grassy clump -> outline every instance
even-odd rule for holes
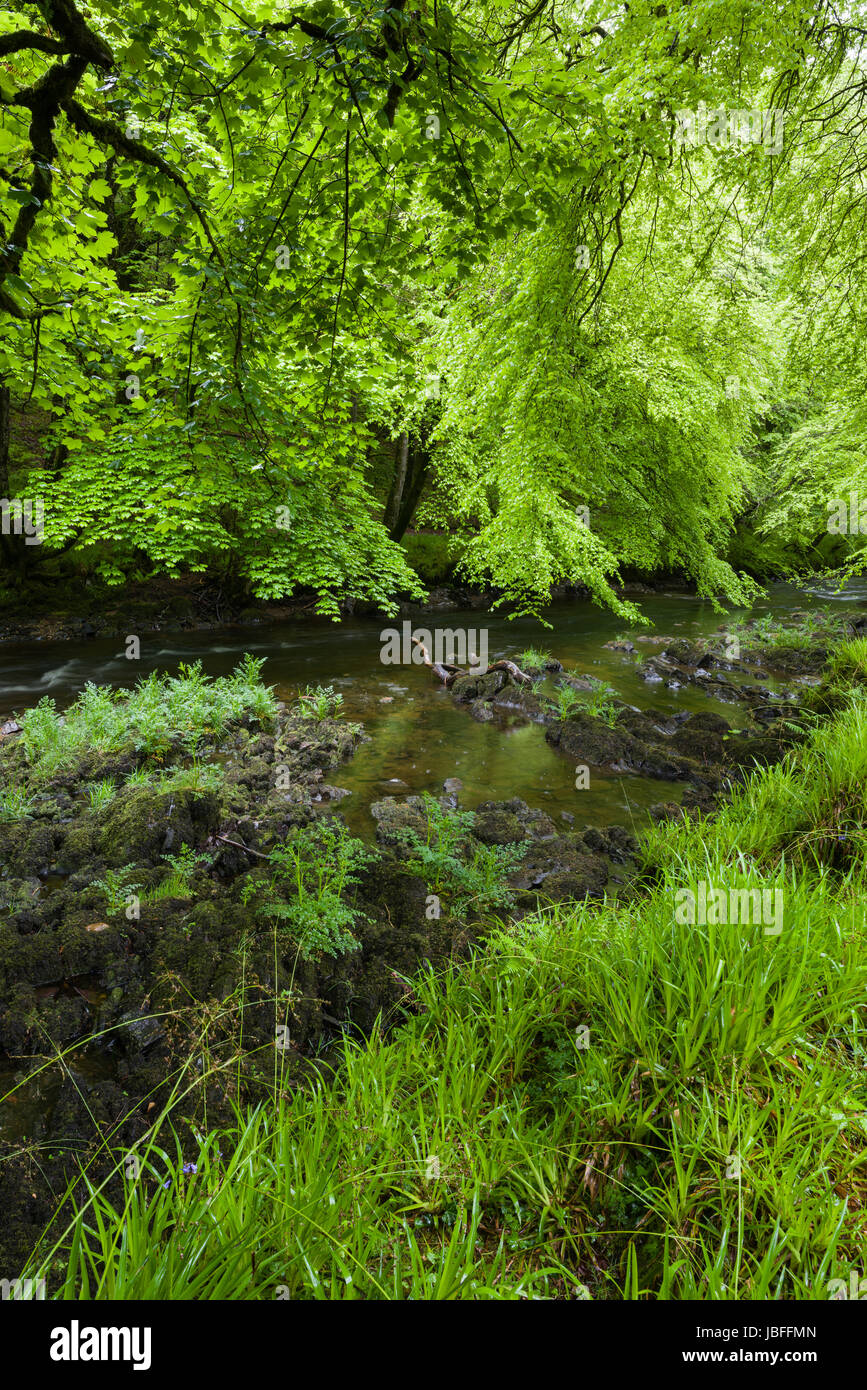
[[[516,659],[516,664],[523,670],[530,668],[543,668],[547,663],[551,661],[551,654],[545,651],[530,647],[521,652]]]
[[[854,688],[867,689],[867,638],[856,638],[840,644],[833,650],[825,667],[820,685],[806,694],[805,699],[810,709],[816,714],[826,715],[840,711],[848,705],[851,692]]]
[[[527,1299],[552,1298],[752,1300],[829,1298],[829,1282],[862,1265],[867,1226],[867,1132],[863,1080],[867,1059],[865,882],[863,785],[867,766],[867,695],[855,691],[846,710],[772,769],[760,771],[715,820],[659,827],[644,841],[650,888],[631,902],[561,905],[498,927],[467,964],[422,974],[410,984],[412,1016],[397,1033],[345,1045],[334,1077],[238,1114],[236,1126],[181,1144],[165,1111],[141,1150],[142,1174],[119,1202],[82,1180],[75,1219],[29,1269],[67,1298]],[[779,935],[758,924],[685,923],[674,907],[680,892],[703,883],[782,892],[785,910]],[[841,855],[833,838],[841,811],[854,848]]]
[[[833,643],[843,641],[849,629],[848,620],[845,616],[817,610],[789,620],[785,620],[768,615],[758,618],[749,618],[727,624],[726,631],[729,635],[739,638],[743,646],[749,648],[784,648],[790,650],[807,650],[822,642]]]
[[[32,805],[25,787],[17,785],[0,787],[0,823],[13,823],[26,818],[31,814]]]
[[[567,720],[579,711],[602,721],[611,727],[615,724],[621,707],[616,697],[616,691],[609,685],[592,677],[588,677],[594,688],[587,693],[579,693],[572,685],[561,685],[549,699],[549,704],[560,720]]]
[[[106,778],[86,786],[85,791],[90,810],[97,815],[107,808],[116,795],[116,788],[112,779]]]
[[[848,687],[859,686],[867,686],[867,638],[862,637],[853,639],[840,645],[831,655],[828,664],[828,679],[843,683]]]
[[[88,751],[115,752],[131,748],[149,755],[163,755],[179,740],[195,745],[200,738],[222,736],[233,723],[250,716],[265,723],[276,715],[276,701],[271,689],[261,684],[262,661],[247,655],[230,676],[213,680],[202,671],[201,662],[180,665],[177,677],[154,671],[131,690],[114,690],[88,683],[80,697],[60,716],[52,698],[46,697],[19,718],[22,729],[21,740],[28,762],[39,777],[51,776],[60,766]]]
[[[660,826],[648,842],[647,863],[664,868],[677,860],[701,862],[702,856],[728,863],[748,863],[767,874],[790,868],[807,869],[823,881],[829,869],[860,874],[864,868],[867,845],[864,786],[867,775],[867,691],[850,691],[847,704],[832,723],[818,726],[799,750],[780,764],[770,768],[737,792],[712,820],[700,823],[689,836],[683,829]]]
[[[191,846],[184,844],[178,855],[165,854],[161,857],[170,867],[170,872],[157,886],[144,895],[144,902],[154,902],[174,898],[188,898],[192,896],[192,880],[200,864],[210,864],[212,856],[204,853],[197,853]]]

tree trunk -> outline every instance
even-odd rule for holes
[[[398,439],[395,451],[395,471],[383,519],[392,540],[399,542],[405,533],[419,500],[427,474],[429,459],[426,449],[422,446],[410,448],[408,433],[404,433]]]
[[[409,451],[409,464],[402,497],[396,520],[390,534],[393,540],[400,541],[408,528],[420,498],[428,474],[429,458],[427,451],[423,448]]]
[[[394,472],[390,492],[386,503],[383,521],[393,539],[393,533],[401,507],[406,479],[409,449],[409,433],[403,432],[396,441],[395,452]]]
[[[11,388],[5,384],[0,386],[0,501],[5,500],[11,503],[10,468]],[[20,537],[16,537],[11,528],[7,534],[0,517],[0,557],[2,557],[4,568],[20,571],[24,558],[24,547]]]
[[[0,496],[8,498],[9,494],[9,459],[10,439],[11,389],[6,385],[0,385]]]

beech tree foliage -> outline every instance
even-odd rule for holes
[[[207,569],[263,598],[309,591],[330,615],[350,596],[391,608],[397,595],[424,592],[402,543],[413,526],[442,531],[464,576],[497,588],[512,611],[539,611],[557,582],[584,583],[599,602],[630,612],[613,587],[624,572],[686,574],[704,595],[743,603],[762,576],[816,563],[860,564],[860,534],[827,540],[830,499],[867,485],[863,443],[864,161],[864,6],[797,3],[563,3],[559,0],[378,3],[342,0],[237,3],[23,3],[0,17],[0,499],[42,499],[45,536],[34,546],[5,524],[0,539],[6,587],[74,571],[109,582]]]

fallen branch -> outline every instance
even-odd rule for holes
[[[501,659],[488,665],[484,671],[472,671],[452,664],[434,661],[421,641],[413,636],[411,640],[419,649],[422,654],[424,664],[432,670],[449,689],[459,677],[472,674],[485,675],[499,669],[505,669],[515,681],[531,684],[531,678],[513,662],[506,659]]]
[[[460,674],[467,674],[460,668],[433,661],[425,646],[414,636],[411,641],[421,650],[424,664],[434,671],[446,686],[451,686]]]
[[[506,669],[515,681],[520,681],[529,684],[533,683],[531,677],[521,671],[515,663],[506,659],[502,659],[492,664],[487,668],[487,672],[498,669]]]
[[[235,841],[216,833],[213,838],[229,845],[240,849],[251,855],[265,859],[269,859],[270,855],[264,854],[249,847],[240,842]]]

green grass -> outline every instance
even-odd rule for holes
[[[29,763],[39,777],[48,777],[71,759],[89,751],[114,752],[132,748],[147,755],[163,756],[177,740],[193,748],[202,738],[222,736],[231,725],[248,716],[265,723],[276,715],[276,701],[272,691],[260,682],[262,662],[247,655],[230,676],[213,680],[203,673],[200,661],[192,665],[181,663],[177,677],[154,671],[132,690],[114,690],[88,683],[80,697],[60,717],[53,699],[45,696],[36,707],[17,717],[22,727],[21,741]]]
[[[239,1110],[236,1126],[180,1141],[165,1110],[139,1149],[143,1174],[112,1201],[105,1182],[78,1184],[78,1217],[52,1235],[26,1273],[66,1298],[389,1299],[828,1299],[828,1282],[862,1266],[867,1227],[867,1168],[864,790],[867,767],[867,695],[855,690],[840,715],[811,734],[779,767],[759,772],[715,819],[663,825],[645,837],[645,890],[615,903],[560,905],[496,927],[470,960],[410,980],[411,1017],[395,1032],[345,1044],[335,1071],[288,1096],[279,1080],[263,1105]],[[678,891],[701,882],[784,892],[782,933],[768,936],[760,925],[684,924],[675,911]],[[235,1065],[212,1057],[213,1070]]]
[[[116,793],[116,788],[112,778],[105,778],[97,782],[89,784],[85,787],[89,808],[93,813],[98,815],[110,804]]]
[[[162,855],[163,860],[170,866],[171,872],[153,889],[144,894],[143,901],[152,902],[175,898],[184,899],[192,896],[192,879],[200,864],[210,863],[210,856],[204,853],[198,853],[190,846],[184,843],[178,855]]]
[[[828,663],[826,679],[850,686],[856,685],[867,686],[867,638],[862,637],[851,640],[840,645],[831,655]]]
[[[562,685],[548,698],[550,706],[561,720],[567,720],[577,711],[581,711],[601,720],[611,727],[616,721],[620,706],[615,697],[616,693],[612,687],[591,677],[587,678],[593,682],[594,690],[583,694],[570,685]]]
[[[550,653],[531,647],[521,652],[516,659],[516,663],[523,671],[527,668],[541,668],[552,659]]]
[[[867,772],[867,697],[863,691],[854,691],[832,725],[820,725],[796,755],[751,781],[746,792],[738,792],[713,820],[703,823],[690,840],[682,831],[660,827],[650,842],[649,860],[664,866],[669,833],[679,853],[721,855],[733,860],[741,856],[769,870],[781,864],[807,868],[823,876],[830,868],[861,873],[865,867],[867,810],[864,789]]]
[[[145,787],[153,787],[156,783],[157,779],[153,770],[143,767],[135,769],[126,776],[124,780],[125,785],[132,789],[139,789]]]
[[[31,802],[25,787],[13,785],[5,788],[0,788],[0,823],[12,823],[28,817],[31,812]]]

